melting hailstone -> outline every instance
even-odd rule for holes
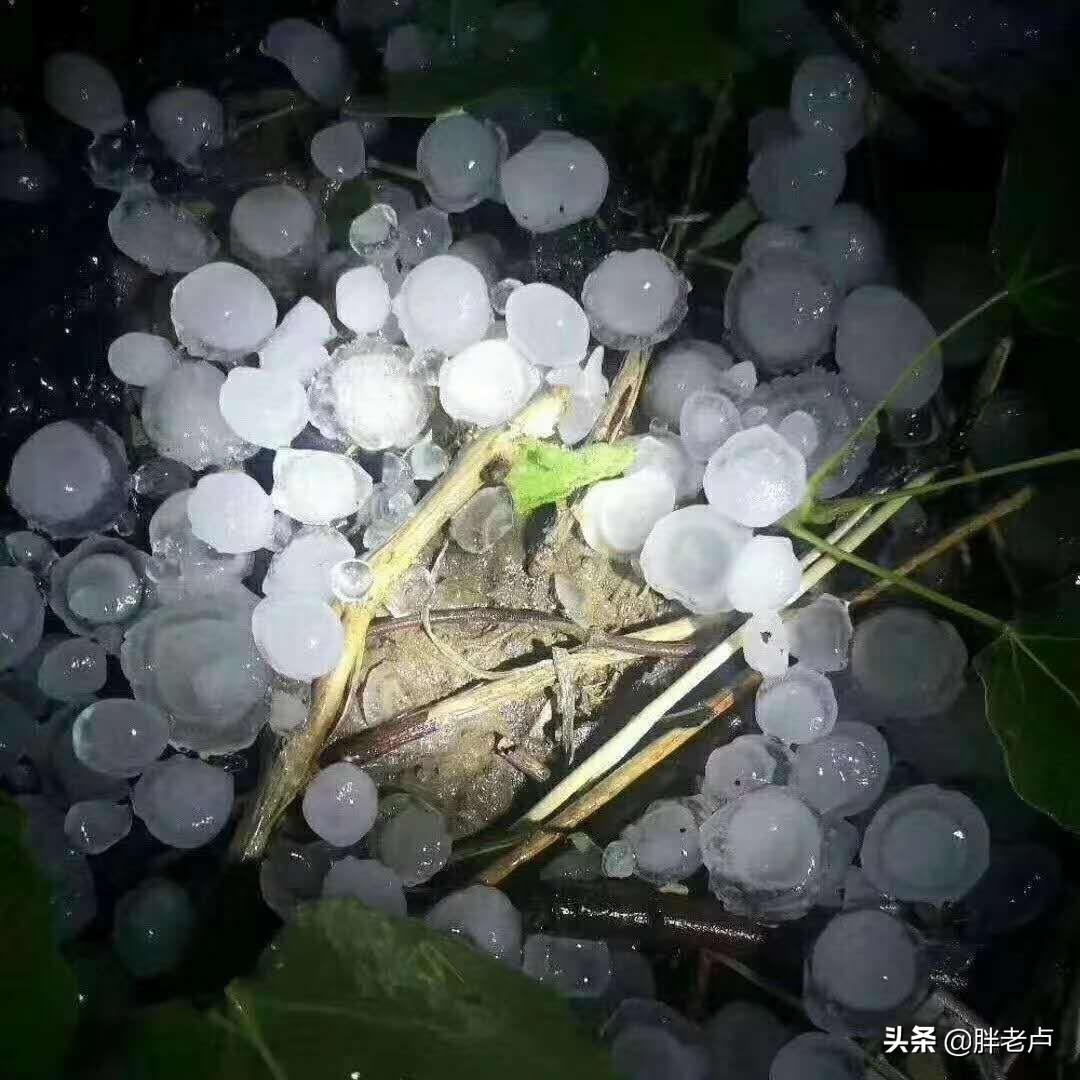
[[[321,129],[312,137],[309,150],[312,161],[321,174],[331,180],[347,181],[363,174],[367,166],[366,146],[360,125],[353,120],[345,120]]]
[[[130,777],[138,775],[164,752],[169,736],[168,722],[160,710],[144,702],[116,698],[96,701],[78,714],[71,732],[76,756],[87,767],[107,776]]]
[[[499,166],[506,154],[505,139],[493,124],[475,119],[467,113],[460,112],[436,119],[425,131],[418,144],[416,158],[417,170],[434,204],[448,211],[460,212],[470,209],[492,193],[496,185]]]
[[[599,345],[589,356],[584,367],[557,368],[548,372],[547,381],[549,385],[566,387],[570,392],[570,398],[556,425],[560,437],[566,446],[573,446],[583,441],[596,424],[604,410],[609,390],[609,381],[602,373],[603,347]]]
[[[44,96],[49,105],[64,118],[97,135],[123,127],[126,121],[121,91],[112,74],[101,64],[90,56],[76,52],[60,52],[50,56],[44,64]]]
[[[840,296],[864,285],[884,282],[889,272],[884,235],[880,226],[871,214],[857,203],[837,203],[809,232],[809,245],[836,284]]]
[[[514,967],[521,964],[522,936],[522,916],[503,892],[497,889],[482,885],[473,885],[450,894],[438,902],[425,917],[425,922],[433,929],[462,937],[482,951]]]
[[[199,848],[211,842],[227,824],[232,811],[234,799],[234,782],[231,774],[198,758],[175,755],[148,766],[136,783],[132,795],[133,810],[154,837],[168,846],[184,850]]]
[[[291,593],[267,597],[259,602],[252,613],[252,634],[259,652],[271,667],[286,677],[306,682],[330,673],[344,652],[344,631],[340,620],[329,604],[317,598]]]
[[[862,722],[845,721],[837,724],[830,734],[799,747],[794,760],[791,783],[809,803],[822,814],[849,817],[871,807],[881,795],[889,775],[890,755],[884,739],[876,728]]]
[[[796,127],[805,134],[826,136],[837,139],[844,152],[851,149],[862,139],[866,126],[866,114],[870,90],[865,74],[857,63],[842,55],[814,55],[803,60],[793,75],[790,94],[790,116]]]
[[[791,758],[784,746],[776,740],[754,733],[737,736],[733,741],[712,751],[706,762],[702,793],[724,802],[736,799],[767,784],[785,784],[790,771]]]
[[[332,570],[338,563],[353,559],[353,546],[342,533],[334,529],[313,527],[303,529],[294,536],[285,547],[272,558],[262,585],[264,595],[273,596],[291,593],[320,598],[328,603],[334,598],[332,583]]]
[[[31,655],[41,641],[44,622],[44,604],[38,591],[33,575],[26,568],[0,566],[0,670],[17,666]]]
[[[285,65],[303,91],[321,105],[331,107],[340,106],[348,91],[349,69],[347,54],[341,44],[330,34],[306,20],[286,17],[271,24],[261,47],[264,53]]]
[[[822,594],[811,603],[797,610],[793,615],[788,626],[792,654],[808,666],[821,672],[835,672],[847,669],[853,630],[847,603],[829,594]]]
[[[132,183],[123,189],[119,199],[107,218],[108,231],[115,245],[123,254],[155,274],[187,273],[210,262],[218,253],[220,246],[218,239],[205,224],[178,204],[160,198],[148,184]]]
[[[651,467],[617,479],[598,482],[589,487],[582,499],[574,508],[585,541],[592,549],[615,558],[628,559],[639,552],[658,521],[674,508],[676,491],[670,478],[662,469]]]
[[[439,370],[439,399],[444,411],[454,419],[484,427],[493,427],[505,422],[521,410],[538,388],[541,379],[535,368],[506,340],[488,339],[469,346],[446,361]]]
[[[325,525],[353,517],[369,499],[374,486],[371,476],[349,456],[327,451],[282,449],[275,455],[273,468],[274,484],[271,494],[271,504],[280,512],[307,525]]]
[[[161,91],[152,98],[147,106],[147,115],[151,129],[162,143],[170,157],[189,170],[198,170],[202,151],[220,149],[224,144],[225,123],[223,106],[215,96],[199,88],[178,86]]]
[[[743,526],[759,528],[774,524],[800,504],[806,490],[806,463],[802,455],[768,425],[758,425],[733,434],[710,458],[704,473],[704,490],[710,505]]]
[[[611,959],[607,942],[591,941],[551,935],[533,934],[524,941],[522,968],[524,973],[538,982],[568,997],[588,999],[602,997],[611,984]]]
[[[830,682],[826,677],[802,664],[796,664],[779,677],[765,680],[758,689],[755,700],[755,718],[762,731],[786,744],[806,744],[829,734],[835,725],[838,711],[836,697]]]
[[[338,278],[335,288],[335,306],[338,319],[353,332],[360,335],[373,334],[380,330],[390,314],[391,305],[390,290],[383,275],[377,266],[362,266],[348,270]]]
[[[785,537],[757,535],[741,548],[729,566],[726,587],[729,602],[736,610],[751,614],[778,611],[787,605],[799,586],[801,571],[790,540]]]
[[[812,1076],[815,1080],[861,1080],[865,1073],[866,1068],[862,1051],[857,1044],[848,1039],[819,1032],[811,1032],[797,1036],[781,1048],[774,1059],[769,1074],[769,1080],[806,1080]]]
[[[590,333],[588,318],[579,304],[566,292],[549,284],[536,282],[514,288],[506,301],[505,308],[507,339],[533,365],[546,368],[574,367],[580,364],[588,348]]]
[[[764,218],[795,228],[812,225],[824,218],[839,196],[846,179],[846,164],[843,149],[838,140],[824,136],[799,133],[781,137],[771,141],[759,151],[751,163],[748,176],[750,197]]]
[[[337,762],[322,769],[307,785],[302,802],[303,815],[310,828],[326,843],[339,848],[349,847],[361,840],[371,829],[375,821],[378,808],[377,789],[369,775],[357,766],[344,762]]]
[[[179,364],[179,359],[176,350],[168,340],[158,335],[139,332],[128,332],[115,339],[110,345],[107,356],[108,367],[116,377],[127,384],[139,387],[145,387],[159,381]]]
[[[273,509],[269,497],[252,477],[238,470],[207,474],[200,479],[187,501],[187,511],[194,535],[223,554],[244,554],[269,545],[273,529]]]
[[[126,837],[130,831],[133,818],[131,807],[126,803],[119,803],[104,799],[92,799],[73,803],[67,812],[64,822],[64,831],[73,847],[85,855],[100,855]]]
[[[392,306],[407,343],[418,355],[430,349],[452,355],[482,339],[488,331],[491,321],[491,313],[486,282],[478,269],[466,260],[451,255],[437,255],[422,262],[407,274]]]
[[[391,917],[404,918],[407,913],[404,884],[401,878],[393,869],[374,859],[359,859],[353,856],[345,856],[332,864],[323,881],[322,888],[322,898],[327,899],[351,898],[372,909]]]
[[[641,406],[646,415],[672,428],[678,428],[683,402],[697,390],[727,393],[727,373],[735,361],[721,345],[698,339],[690,339],[668,346],[649,367],[649,374],[643,390]]]
[[[308,419],[307,397],[300,382],[292,376],[258,368],[236,367],[229,372],[219,392],[219,409],[226,422],[242,439],[253,445],[273,449],[288,445],[306,426]]]
[[[689,454],[697,460],[705,461],[734,434],[741,429],[742,423],[738,407],[724,394],[708,390],[696,390],[685,398],[679,413],[678,427],[683,444]]]
[[[94,695],[103,687],[106,679],[106,652],[102,645],[87,638],[77,637],[59,642],[45,653],[37,672],[37,684],[42,693],[51,698],[64,701],[78,701]]]
[[[385,801],[381,810],[381,819],[374,830],[372,843],[374,852],[381,861],[399,875],[405,886],[412,887],[425,883],[444,867],[451,853],[451,838],[444,815],[428,808],[407,796]]]

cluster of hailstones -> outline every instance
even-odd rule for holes
[[[280,732],[303,723],[309,683],[334,667],[344,643],[332,602],[362,599],[370,578],[350,536],[378,548],[413,511],[421,488],[450,464],[431,427],[436,408],[465,428],[506,422],[547,382],[570,391],[558,433],[569,446],[585,438],[606,400],[602,347],[653,346],[671,336],[687,312],[688,282],[662,254],[648,249],[610,254],[591,272],[578,299],[553,286],[501,277],[497,242],[479,234],[454,241],[448,215],[496,195],[523,229],[547,233],[591,216],[605,199],[608,168],[592,144],[565,132],[545,132],[511,156],[499,128],[463,113],[436,120],[420,140],[416,162],[432,205],[393,184],[376,185],[380,200],[351,224],[348,251],[329,253],[317,205],[288,184],[257,187],[237,199],[229,224],[229,262],[205,224],[129,175],[107,225],[118,248],[153,272],[183,274],[171,296],[173,339],[136,330],[109,346],[109,368],[141,398],[142,427],[159,454],[130,473],[124,442],[104,424],[58,421],[35,432],[14,456],[7,492],[31,531],[9,533],[0,578],[5,725],[0,770],[18,786],[32,762],[48,793],[22,796],[34,843],[55,882],[57,928],[70,937],[94,916],[93,882],[86,861],[125,837],[136,814],[161,843],[188,850],[211,842],[233,811],[233,775],[205,758],[249,747],[267,720]],[[603,854],[605,872],[669,884],[707,865],[714,892],[730,910],[767,920],[791,919],[842,894],[938,903],[963,896],[986,866],[986,822],[962,794],[914,787],[882,803],[860,842],[851,820],[882,795],[889,753],[873,727],[841,722],[828,675],[845,665],[851,626],[842,603],[822,596],[787,622],[779,617],[799,583],[790,542],[762,533],[802,500],[808,469],[828,459],[934,333],[916,306],[891,287],[881,230],[861,207],[836,203],[844,183],[844,155],[861,137],[867,86],[849,61],[815,56],[797,70],[789,110],[762,113],[751,126],[750,195],[766,221],[749,234],[725,304],[730,346],[684,339],[658,356],[642,401],[652,425],[625,477],[593,486],[577,509],[584,538],[599,552],[637,564],[649,586],[697,613],[747,612],[746,660],[765,676],[756,707],[762,735],[744,736],[711,757],[701,795],[658,804]],[[316,842],[275,841],[261,871],[266,901],[286,918],[299,898],[346,895],[402,915],[406,892],[444,866],[451,846],[443,816],[401,796],[382,799],[364,771],[342,762],[317,774],[302,803]],[[854,1034],[921,997],[925,966],[915,932],[871,904],[838,915],[815,945],[807,967],[808,1005],[826,1030]],[[521,934],[520,916],[498,891],[474,886],[443,899],[426,918],[570,994],[595,997],[642,985],[639,957],[599,943]],[[852,650],[855,681],[892,716],[915,717],[942,710],[957,693],[966,655],[953,630],[922,612],[893,609],[862,623]],[[115,931],[116,950],[137,975],[161,974],[177,961],[194,919],[179,886],[155,877],[120,900]],[[67,52],[46,62],[46,97],[58,112],[101,138],[125,122],[116,80],[92,58]],[[320,105],[340,105],[348,72],[341,46],[322,29],[292,18],[272,25],[263,45]],[[181,86],[152,99],[146,114],[167,152],[188,169],[222,144],[222,105],[206,91]],[[640,1051],[696,1062],[696,1035],[641,1013],[614,1033],[615,1057],[628,1062]],[[365,171],[364,130],[346,117],[312,138],[312,163],[332,183]],[[461,546],[480,552],[507,528],[505,501],[486,489],[450,530]],[[130,492],[160,504],[150,521],[148,553],[122,540]],[[941,365],[934,355],[895,403],[915,409],[935,393]],[[333,272],[334,315],[294,286],[315,267]],[[102,697],[108,655],[118,656],[133,697]],[[868,439],[830,479],[837,492],[857,478],[873,446]],[[407,66],[414,41],[400,25],[388,35],[387,65]],[[275,452],[270,494],[243,467],[261,448]],[[392,610],[417,610],[433,584],[423,569]],[[259,597],[246,586],[258,551],[272,552]],[[384,454],[378,483],[346,450]],[[774,1075],[799,1066],[798,1038],[777,1056]],[[45,597],[71,636],[43,634]],[[814,365],[834,344],[840,375]],[[847,1045],[817,1042],[805,1054],[848,1053]],[[837,947],[856,935],[855,966]],[[524,3],[513,32],[532,26]],[[294,300],[280,319],[275,293]],[[79,541],[61,557],[51,541]]]

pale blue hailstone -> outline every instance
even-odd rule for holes
[[[793,76],[790,95],[790,113],[792,121],[801,132],[810,135],[822,135],[837,139],[843,150],[851,150],[865,134],[867,109],[870,93],[869,83],[861,67],[848,57],[833,54],[810,56],[804,59]]]
[[[137,978],[152,978],[167,974],[178,966],[191,939],[195,924],[195,909],[184,889],[165,878],[150,878],[120,898],[114,914],[113,949],[128,971]]]
[[[154,763],[145,770],[133,788],[132,803],[134,811],[154,837],[166,845],[184,850],[194,849],[208,844],[224,829],[232,812],[234,800],[234,781],[231,773],[196,758],[190,758],[179,754]]]
[[[764,218],[795,228],[813,225],[824,217],[840,196],[846,180],[846,166],[843,149],[839,141],[826,135],[797,134],[772,140],[760,150],[751,163],[748,176],[751,199]]]
[[[224,144],[225,123],[222,102],[212,94],[199,88],[179,86],[161,91],[152,98],[147,106],[147,115],[151,129],[162,143],[170,157],[189,170],[199,171],[203,151],[221,149]]]
[[[295,18],[277,20],[269,27],[261,48],[264,53],[284,64],[303,91],[321,105],[333,107],[341,104],[347,94],[349,81],[348,57],[342,45],[330,34],[306,20]]]
[[[119,698],[98,700],[80,712],[74,723],[72,737],[76,756],[87,767],[108,776],[131,777],[138,775],[162,755],[169,737],[168,721],[160,710],[144,702]]]
[[[417,170],[433,202],[447,211],[462,212],[476,205],[491,194],[497,185],[499,166],[506,156],[506,140],[492,123],[479,120],[463,111],[437,118],[426,130],[419,141],[416,156]]]
[[[337,762],[322,769],[307,785],[302,802],[303,816],[314,833],[327,843],[338,848],[350,847],[364,837],[374,825],[378,809],[378,796],[375,784],[364,770],[347,762]]]
[[[522,916],[503,892],[497,889],[482,885],[473,885],[450,894],[438,902],[426,915],[425,922],[433,929],[463,938],[480,950],[515,968],[522,964]]]

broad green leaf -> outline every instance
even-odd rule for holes
[[[632,446],[598,443],[574,451],[552,444],[531,440],[522,443],[515,461],[505,481],[518,514],[524,516],[542,506],[562,501],[578,490],[598,481],[620,475],[627,469],[635,457]]]
[[[578,1029],[566,1004],[551,992],[503,964],[451,938],[433,932],[418,920],[392,919],[347,900],[304,905],[280,935],[255,976],[229,984],[227,1020],[255,1046],[276,1080],[503,1080],[612,1080],[606,1053]]]
[[[987,717],[1005,752],[1010,779],[1017,793],[1028,803],[1068,828],[1080,828],[1080,786],[1076,782],[1076,763],[1080,758],[1080,620],[1073,615],[1023,620],[975,656],[974,666],[985,686]]]
[[[1080,101],[1080,94],[1076,93],[1037,101],[1020,117],[1009,145],[999,185],[996,214],[990,237],[991,255],[1018,308],[1032,325],[1043,332],[1075,339],[1080,338],[1080,324],[1076,314],[1080,307],[1080,263],[1075,240],[1080,234],[1080,150],[1075,139],[1069,137]],[[1063,271],[1045,282],[1038,279],[1055,271]]]
[[[0,1041],[3,1076],[9,1080],[58,1076],[77,1020],[77,992],[75,978],[59,952],[53,935],[49,886],[24,843],[24,816],[16,804],[0,791],[0,998]]]

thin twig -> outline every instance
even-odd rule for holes
[[[691,253],[690,261],[696,265],[702,265],[711,267],[722,270],[728,273],[734,273],[737,268],[735,263],[715,257],[702,254]]]
[[[369,156],[367,161],[368,168],[372,171],[379,172],[415,183],[422,183],[421,177],[418,172],[414,169],[383,161]]]

